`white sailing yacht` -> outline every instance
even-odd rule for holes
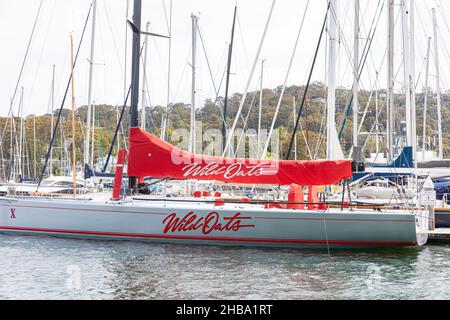
[[[132,110],[129,149],[120,151],[116,170],[115,189],[112,197],[91,199],[76,197],[64,199],[0,197],[0,232],[8,234],[47,235],[77,238],[128,240],[191,244],[302,248],[346,248],[392,246],[412,246],[425,244],[428,236],[428,210],[420,208],[405,210],[379,210],[357,207],[343,201],[333,204],[318,200],[314,186],[335,184],[352,177],[352,160],[300,161],[277,161],[203,156],[181,150],[138,127],[139,65],[141,14],[142,0],[134,0],[134,17],[131,110]],[[252,202],[247,199],[229,201],[216,194],[201,193],[195,197],[173,198],[154,198],[134,196],[126,196],[126,186],[122,188],[122,173],[126,161],[128,166],[129,186],[132,193],[138,179],[149,176],[159,178],[210,180],[241,184],[290,185],[289,197],[283,201],[272,201]],[[303,197],[302,186],[308,186],[311,191],[307,201]],[[330,5],[336,5],[336,0],[332,0]]]

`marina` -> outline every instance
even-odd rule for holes
[[[254,15],[250,3],[222,3],[216,7],[203,0],[185,2],[124,0],[124,7],[101,0],[83,0],[73,4],[78,13],[66,13],[72,20],[59,30],[50,26],[66,16],[55,2],[39,0],[27,38],[24,57],[3,59],[21,61],[16,83],[10,66],[6,90],[0,85],[0,97],[12,90],[12,96],[0,111],[0,265],[7,273],[0,275],[0,299],[449,299],[450,211],[450,91],[447,72],[450,57],[445,40],[450,34],[442,2],[425,0],[324,0],[321,6],[309,0],[294,2],[301,14],[291,15],[291,8],[275,0],[263,0]],[[33,93],[38,78],[49,86],[46,111],[41,87]],[[42,46],[36,71],[29,70],[35,61],[37,42]],[[41,58],[52,77],[40,75]],[[219,59],[218,43],[226,43]],[[230,14],[217,16],[218,7]],[[118,41],[117,27],[125,28]],[[67,49],[64,55],[59,48],[63,42]],[[18,264],[17,276],[9,270]],[[206,14],[195,11],[207,7]],[[11,2],[7,8],[18,10]]]
[[[450,229],[448,228],[439,228],[432,231],[429,231],[429,235],[428,239],[430,243],[441,243],[446,244],[450,243]]]

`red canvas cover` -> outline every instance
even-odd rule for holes
[[[179,180],[193,179],[202,180],[213,180],[231,183],[244,184],[260,184],[289,185],[293,183],[305,186],[313,186],[332,185],[352,176],[351,160],[333,161],[289,161],[261,160],[238,158],[228,158],[196,155],[182,150],[139,128],[130,128],[130,136],[128,176],[162,178],[171,178]]]

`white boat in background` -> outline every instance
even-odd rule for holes
[[[414,198],[417,194],[416,190],[399,185],[387,179],[377,179],[370,181],[366,182],[362,187],[358,187],[355,192],[358,199],[384,199],[388,201],[397,200],[397,199],[404,200],[409,200]]]
[[[39,188],[37,183],[9,183],[0,185],[0,196],[12,195],[23,196],[29,196],[37,194],[42,195],[56,195],[73,194],[73,178],[65,176],[52,176],[45,179],[43,179]],[[76,187],[78,191],[76,193],[86,193],[85,181],[79,178],[78,177]]]

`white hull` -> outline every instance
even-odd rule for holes
[[[415,195],[414,190],[409,189],[403,190],[392,188],[382,188],[374,186],[370,186],[368,187],[364,187],[360,188],[356,191],[356,195],[358,198],[379,199],[387,199],[391,200],[400,198],[401,199],[412,199]]]
[[[33,234],[85,238],[146,241],[191,244],[300,248],[342,248],[423,245],[427,240],[427,214],[416,215],[404,211],[376,212],[371,210],[343,211],[336,209],[327,212],[272,209],[265,209],[261,206],[228,204],[223,207],[216,207],[212,204],[141,201],[134,201],[121,204],[90,200],[32,199],[15,199],[1,198],[0,203],[0,232],[11,234]],[[177,216],[180,220],[186,216],[183,224],[171,224]]]

